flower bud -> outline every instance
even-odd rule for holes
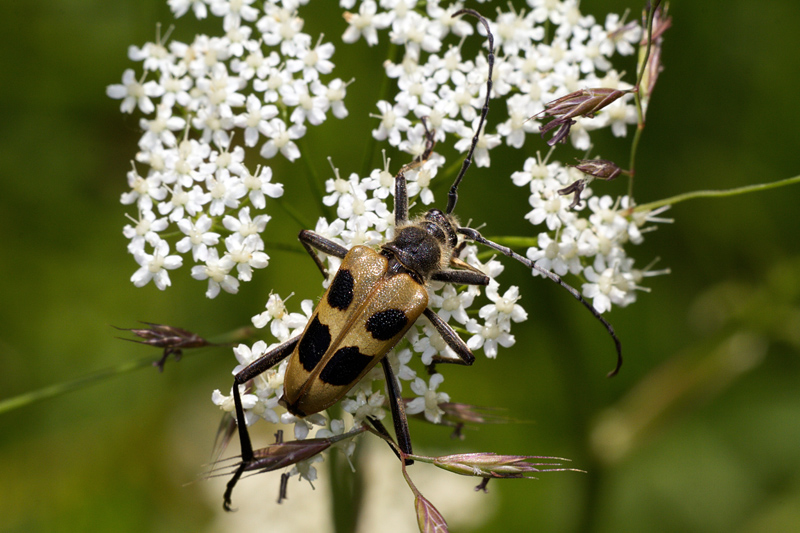
[[[551,461],[569,461],[563,458],[540,456],[501,455],[489,452],[486,453],[478,453],[460,454],[438,457],[434,459],[434,464],[441,468],[458,474],[491,478],[514,478],[533,477],[531,473],[559,471],[581,471],[576,469],[566,468],[548,468],[552,467],[560,467],[561,463]]]
[[[623,170],[611,161],[598,159],[584,160],[579,160],[577,165],[569,165],[594,178],[610,181],[617,177]],[[559,195],[565,195],[574,194],[573,200],[569,207],[571,209],[577,206],[580,200],[580,197],[587,184],[592,179],[588,178],[582,178],[557,191]]]
[[[554,118],[552,121],[539,127],[543,139],[545,134],[557,126],[561,127],[547,143],[551,146],[559,142],[565,142],[571,126],[575,124],[575,117],[582,117],[593,118],[595,114],[630,91],[624,91],[607,88],[598,88],[594,89],[586,89],[574,92],[545,104],[545,109],[540,113]]]
[[[608,160],[596,159],[586,160],[578,159],[578,164],[572,166],[585,174],[587,174],[596,178],[608,181],[615,179],[623,170],[613,162]]]
[[[145,329],[121,328],[115,328],[124,331],[129,331],[144,340],[124,339],[129,341],[157,347],[164,349],[162,358],[160,360],[153,362],[153,366],[157,367],[161,373],[167,359],[170,354],[174,354],[176,361],[180,360],[183,348],[195,348],[214,345],[212,343],[197,335],[187,330],[172,326],[143,322],[151,327]]]
[[[585,179],[580,179],[575,181],[566,187],[558,190],[557,191],[558,194],[564,196],[575,193],[574,194],[573,200],[568,207],[570,209],[574,209],[579,203],[581,194],[585,188],[587,180]]]
[[[446,521],[440,512],[420,493],[416,491],[415,496],[415,504],[419,529],[421,533],[447,533],[449,530]]]
[[[578,116],[593,118],[595,114],[622,96],[631,91],[623,91],[607,88],[598,88],[594,89],[589,89],[579,90],[545,104],[545,108],[544,113],[553,117],[561,117],[572,118]]]
[[[257,470],[263,472],[276,470],[310,458],[322,452],[332,445],[332,440],[328,438],[315,438],[310,439],[290,441],[284,443],[280,442],[254,451],[255,460],[246,466],[245,471],[252,471]]]
[[[644,69],[640,85],[642,105],[646,108],[654,90],[659,75],[663,69],[663,65],[661,59],[661,55],[663,40],[663,35],[671,26],[672,19],[667,13],[668,8],[659,6],[653,14],[652,27],[652,33],[650,36],[650,54],[646,57],[648,35],[645,31],[640,44],[640,54],[639,63],[637,70],[641,69],[641,64],[647,57],[647,63]],[[643,28],[647,28],[647,10],[643,15]]]

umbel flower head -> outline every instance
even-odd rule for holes
[[[435,142],[466,152],[472,143],[487,94],[488,55],[484,49],[468,56],[460,50],[464,39],[475,32],[472,24],[451,15],[462,6],[449,2],[341,0],[346,31],[330,41],[303,32],[303,15],[314,16],[309,0],[264,1],[169,0],[174,16],[216,17],[220,28],[216,35],[197,35],[189,44],[165,39],[129,49],[129,57],[140,65],[139,73],[126,69],[121,84],[108,86],[107,95],[121,101],[120,111],[140,115],[142,134],[122,202],[133,210],[123,232],[139,268],[131,279],[138,287],[152,282],[163,291],[186,263],[212,299],[221,292],[236,293],[242,283],[252,280],[271,260],[263,238],[274,203],[292,183],[268,166],[275,156],[294,162],[304,157],[300,142],[310,128],[347,115],[347,83],[337,76],[336,45],[371,46],[385,39],[400,48],[399,61],[384,62],[390,97],[359,103],[357,110],[374,118],[372,138],[407,154],[405,161],[390,162],[364,173],[335,169],[326,181],[322,203],[336,212],[336,218],[319,217],[313,231],[345,249],[362,244],[377,246],[394,237],[394,172],[428,149],[427,131],[435,132]],[[582,293],[600,313],[632,303],[647,272],[636,268],[625,247],[640,243],[649,223],[659,220],[646,214],[631,215],[632,197],[595,196],[589,187],[574,188],[572,201],[559,192],[584,177],[580,171],[545,156],[527,157],[538,136],[559,127],[550,143],[570,141],[578,150],[590,149],[590,133],[605,128],[622,137],[636,120],[631,90],[611,64],[616,55],[631,55],[641,36],[639,27],[610,14],[603,24],[581,14],[575,1],[532,2],[528,12],[500,5],[489,25],[496,39],[492,100],[493,125],[479,132],[473,161],[478,168],[492,165],[492,150],[503,144],[526,151],[510,180],[528,193],[531,211],[519,215],[535,226],[526,238],[528,258],[544,270],[576,278]],[[481,255],[478,246],[464,242],[457,247],[459,260],[491,278],[486,290],[431,281],[428,287],[430,309],[461,332],[469,348],[492,358],[515,343],[512,326],[526,319],[525,298],[516,286],[502,285],[503,261]],[[331,419],[319,414],[299,419],[279,407],[286,367],[284,362],[258,376],[241,389],[246,425],[261,419],[292,425],[296,439],[328,437],[385,417],[383,374],[376,368],[346,394],[343,419]],[[426,319],[419,319],[388,358],[407,401],[407,409],[436,424],[449,423],[450,395],[440,390],[445,376],[439,373],[427,376],[411,367],[414,354],[420,354],[425,364],[455,355]],[[273,293],[253,322],[264,339],[235,347],[236,373],[279,344],[302,333],[314,309],[312,300],[291,301]],[[425,162],[407,171],[409,205],[437,205],[436,184],[455,162],[433,151]],[[234,410],[233,395],[216,390],[211,398],[227,414]],[[340,265],[336,256],[318,258],[331,277]],[[312,481],[312,469],[296,468],[290,473]],[[551,116],[543,127],[534,117]]]

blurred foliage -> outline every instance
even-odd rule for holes
[[[690,201],[669,211],[676,223],[661,227],[633,254],[641,266],[658,256],[673,274],[647,280],[652,290],[627,309],[615,309],[608,317],[622,338],[627,359],[618,378],[603,377],[613,365],[613,347],[602,328],[562,290],[508,263],[505,283],[518,283],[531,320],[516,330],[517,344],[493,362],[480,357],[474,368],[446,368],[446,388],[453,400],[505,408],[509,417],[527,422],[467,429],[465,442],[450,441],[447,430],[413,422],[410,430],[418,449],[564,456],[589,473],[544,474],[539,481],[492,481],[489,514],[469,525],[443,511],[458,530],[618,531],[797,531],[800,527],[800,360],[800,242],[797,238],[797,189],[791,188],[727,199]],[[211,337],[237,328],[262,309],[270,290],[301,299],[319,296],[318,273],[306,256],[275,250],[270,267],[237,294],[206,301],[204,284],[173,273],[173,287],[162,294],[151,285],[137,290],[127,280],[136,267],[121,236],[124,209],[118,202],[138,139],[138,119],[122,115],[104,92],[129,66],[126,47],[154,39],[156,23],[173,24],[163,0],[37,0],[9,4],[0,20],[0,55],[3,65],[0,159],[3,163],[0,271],[4,279],[0,326],[3,399],[158,353],[120,340],[111,325],[134,328],[139,320],[171,324]],[[219,417],[209,398],[213,389],[230,387],[231,351],[216,347],[168,364],[163,375],[147,368],[102,381],[93,386],[0,415],[0,529],[7,531],[173,531],[230,530],[230,515],[222,516],[220,483],[195,482],[208,462]],[[666,67],[653,98],[638,158],[636,198],[641,203],[695,189],[727,188],[797,175],[799,54],[786,53],[800,48],[800,3],[788,0],[757,4],[743,0],[674,3],[663,55]],[[319,20],[305,10],[306,31],[314,35],[333,20],[340,30],[326,32],[338,48],[333,58],[342,79],[356,78],[348,90],[349,118],[311,129],[302,146],[321,179],[328,175],[327,155],[347,174],[378,163],[380,155],[369,141],[371,125],[359,103],[373,97],[387,47],[343,46],[338,39],[345,26],[332,2],[315,2]],[[474,168],[464,182],[458,210],[462,220],[486,221],[485,235],[525,235],[527,203],[506,177],[514,169],[493,165],[491,172]],[[289,501],[276,510],[277,474],[261,502],[241,505],[239,520],[258,509],[255,527],[291,508],[300,516],[321,495],[290,487]],[[316,218],[319,207],[291,165],[280,163],[274,171],[286,184],[286,201]],[[635,17],[643,6],[624,0],[583,0],[582,9],[599,17],[630,8]],[[627,160],[628,141],[595,135],[597,151],[603,158]],[[293,245],[299,226],[277,215],[269,232],[275,243]],[[174,39],[185,40],[209,27],[185,17],[175,22]],[[499,147],[492,158],[519,165],[524,154]],[[473,480],[460,479],[455,497],[474,502]],[[381,472],[385,482],[403,487],[398,468]],[[624,180],[595,186],[622,194]],[[435,505],[445,496],[419,487]],[[364,452],[392,456],[381,446]],[[561,160],[578,155],[559,147]],[[413,516],[411,501],[401,511]]]

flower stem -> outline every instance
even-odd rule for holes
[[[72,380],[48,386],[0,401],[0,414],[32,404],[39,401],[59,396],[71,391],[81,389],[110,377],[127,373],[140,368],[152,366],[153,358],[149,357],[134,361],[128,362],[113,368],[106,369]]]
[[[800,175],[773,182],[751,185],[729,189],[719,190],[702,190],[685,193],[637,206],[632,210],[638,212],[650,211],[663,206],[676,204],[684,201],[698,198],[721,197],[726,197],[762,191],[794,184],[800,183]]]
[[[647,18],[647,29],[646,50],[639,69],[636,82],[634,97],[638,117],[636,130],[633,137],[629,162],[628,173],[628,197],[633,199],[633,187],[635,176],[635,161],[640,139],[645,126],[645,115],[642,103],[641,88],[640,86],[647,68],[650,55],[652,40],[652,32],[654,16],[660,2],[660,0],[656,0],[650,7]]]
[[[331,216],[330,208],[323,204],[322,199],[325,195],[323,190],[320,185],[320,179],[317,170],[310,162],[311,157],[300,157],[305,165],[306,169],[305,177],[321,212],[327,217]],[[309,153],[313,150],[309,147],[305,136],[298,140],[302,149],[302,153]],[[304,225],[305,229],[313,226]]]
[[[305,216],[300,212],[289,204],[283,201],[279,198],[273,200],[274,203],[282,208],[287,214],[290,217],[298,223],[302,229],[312,228],[315,227],[315,224],[310,224],[311,221],[305,220]]]
[[[525,248],[537,246],[538,241],[538,237],[510,236],[494,236],[486,238],[498,244],[511,248]]]
[[[30,405],[40,401],[60,396],[69,392],[82,389],[101,382],[109,378],[129,373],[142,368],[152,368],[156,359],[152,355],[135,360],[126,362],[114,367],[104,369],[67,381],[47,386],[12,397],[0,400],[0,414]],[[252,334],[252,328],[244,327],[222,335],[210,341],[217,346],[243,340]],[[183,354],[183,358],[193,354],[199,353],[198,350],[186,350]]]

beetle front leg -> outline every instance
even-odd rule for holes
[[[300,338],[299,336],[285,342],[268,352],[235,375],[233,389],[234,400],[241,452],[241,462],[228,483],[224,496],[224,510],[230,511],[232,490],[246,469],[255,458],[245,418],[239,387],[255,377],[273,367],[292,353]]]
[[[405,405],[399,389],[398,383],[395,377],[388,358],[384,357],[381,361],[385,375],[388,396],[394,424],[397,442],[400,449],[404,454],[412,454],[412,448],[405,409]],[[404,459],[407,466],[413,464],[414,461],[410,459]]]
[[[312,258],[325,278],[328,279],[328,273],[326,268],[314,250],[318,250],[328,255],[332,255],[341,259],[347,254],[348,250],[342,246],[309,230],[303,230],[299,233],[298,237],[302,245]]]
[[[395,178],[394,214],[395,216],[395,228],[399,228],[408,222],[408,211],[409,207],[408,203],[407,182],[405,176],[405,172],[421,166],[430,156],[435,145],[435,130],[430,130],[424,117],[422,121],[425,131],[426,146],[423,153],[412,162],[402,167]]]

